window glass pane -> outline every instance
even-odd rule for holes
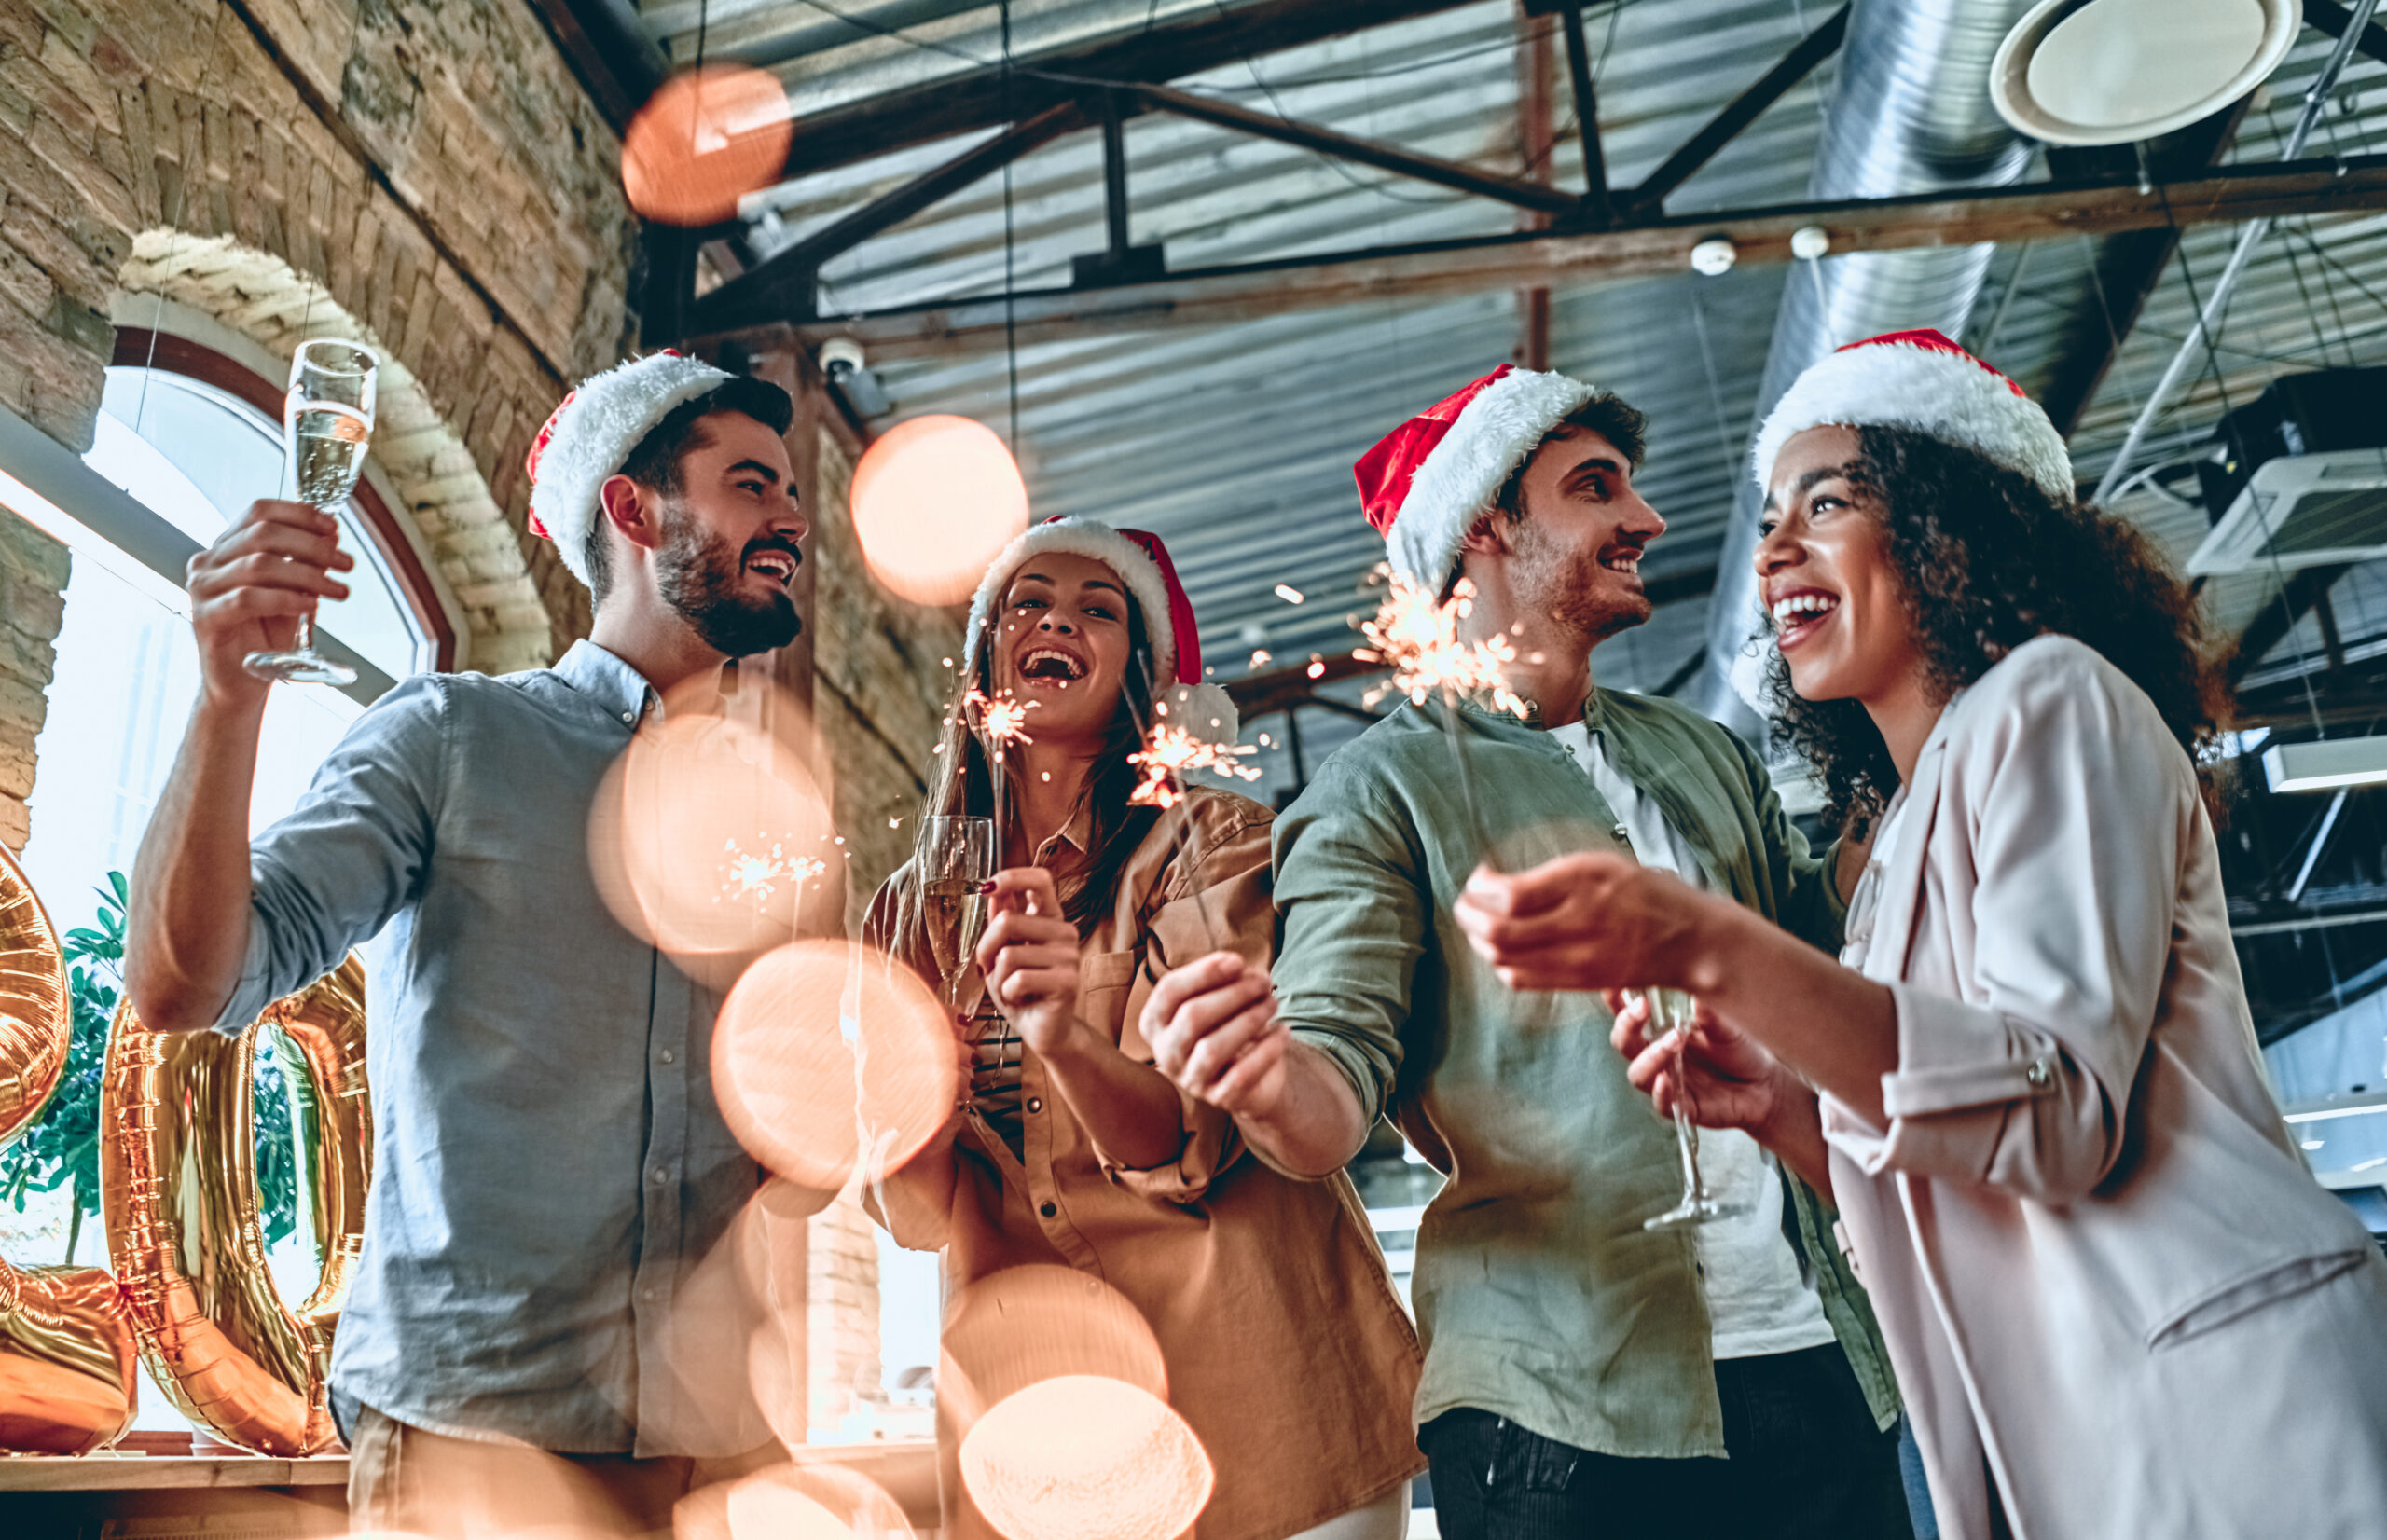
[[[282,427],[245,403],[190,377],[135,367],[111,367],[107,375],[93,446],[85,461],[200,543],[209,543],[255,499],[286,493]],[[352,506],[340,509],[343,546],[359,564],[343,577],[352,591],[349,598],[323,605],[318,625],[394,679],[415,672],[428,662],[427,640],[393,578],[382,570],[360,516]]]

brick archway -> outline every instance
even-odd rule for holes
[[[202,237],[164,227],[140,231],[117,280],[127,294],[158,294],[200,312],[284,360],[304,337],[338,337],[372,347],[382,357],[373,457],[401,497],[397,516],[411,520],[464,613],[468,641],[459,665],[496,674],[542,666],[552,660],[554,626],[517,531],[484,479],[463,437],[435,408],[411,369],[371,327],[338,304],[324,288],[281,258],[226,237]]]

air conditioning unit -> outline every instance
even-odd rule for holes
[[[2356,449],[2271,460],[2258,466],[2228,512],[2187,561],[2190,577],[2355,563],[2387,556],[2387,449]]]
[[[2211,450],[2196,466],[2205,505],[2215,525],[2187,564],[2190,576],[2345,564],[2387,557],[2387,369],[2339,369],[2288,376],[2275,381],[2256,400],[2226,415],[2217,425]]]

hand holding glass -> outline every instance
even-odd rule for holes
[[[370,351],[335,338],[302,342],[294,357],[284,414],[286,456],[300,501],[336,516],[353,490],[368,447],[374,419],[377,364]],[[247,672],[260,679],[345,685],[355,681],[354,670],[322,654],[313,645],[312,615],[298,618],[294,644],[289,650],[253,652],[242,660]]]
[[[1750,1203],[1722,1199],[1706,1189],[1698,1162],[1699,1135],[1689,1111],[1685,1081],[1684,1055],[1698,1007],[1692,995],[1674,988],[1625,991],[1626,998],[1639,997],[1646,1002],[1645,1041],[1654,1044],[1674,1034],[1674,1066],[1671,1072],[1675,1122],[1684,1182],[1684,1195],[1676,1207],[1644,1221],[1644,1230],[1656,1230],[1740,1217],[1753,1211]]]

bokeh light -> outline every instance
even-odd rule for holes
[[[771,714],[776,729],[767,732],[748,717],[723,714],[718,701],[674,701],[641,730],[609,771],[591,807],[591,870],[600,893],[621,925],[669,952],[683,969],[713,987],[725,989],[754,956],[798,936],[807,901],[842,893],[844,856],[835,844],[826,794],[808,767],[793,707]]]
[[[1189,1424],[1162,1400],[1140,1386],[1100,1376],[1069,1375],[1043,1380],[1011,1395],[982,1416],[960,1443],[959,1461],[963,1483],[982,1515],[1009,1540],[1171,1540],[1188,1531],[1211,1496],[1216,1472]]]
[[[953,1030],[932,995],[913,972],[871,948],[841,942],[813,941],[781,946],[755,961],[729,992],[717,1017],[712,1052],[713,1084],[724,1119],[744,1146],[768,1169],[802,1188],[835,1191],[859,1168],[864,1180],[876,1180],[918,1153],[953,1112],[959,1091],[959,1052]]]
[[[714,62],[677,75],[658,88],[629,123],[622,145],[623,187],[633,208],[647,219],[676,226],[704,226],[731,219],[742,196],[780,181],[793,135],[792,112],[781,84],[761,69]]]
[[[1156,1336],[1135,1306],[1114,1288],[1073,1268],[1039,1264],[1004,1270],[973,1281],[956,1294],[947,1310],[937,1385],[940,1417],[956,1432],[963,1484],[983,1516],[1010,1540],[1167,1540],[1187,1531],[1209,1497],[1214,1475],[1196,1437],[1166,1403],[1167,1375]]]
[[[858,1473],[833,1464],[782,1464],[738,1479],[700,1490],[681,1502],[674,1511],[673,1540],[912,1540],[915,1533],[898,1503],[886,1491]]]
[[[902,422],[876,440],[856,466],[849,494],[855,528],[867,566],[881,584],[904,599],[926,605],[949,605],[969,599],[993,559],[1026,528],[1029,506],[1020,471],[1001,439],[981,423],[958,416],[930,415]]]

